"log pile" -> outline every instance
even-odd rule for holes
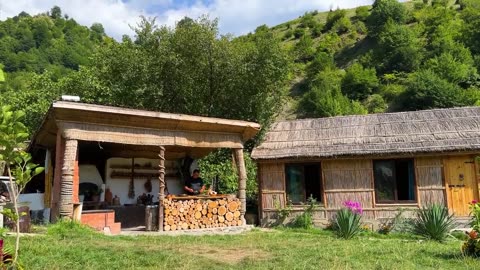
[[[192,199],[188,200],[178,200],[164,199],[164,230],[169,231],[195,229],[237,226],[242,225],[242,222],[240,210],[241,206],[240,201],[236,198],[231,198],[227,199],[209,200],[200,199],[196,200]]]

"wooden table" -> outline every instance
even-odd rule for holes
[[[195,199],[193,200],[200,199],[221,199],[230,197],[234,197],[233,195],[219,194],[215,195],[184,195],[186,196],[178,195],[169,196],[167,197],[176,200],[186,200]]]

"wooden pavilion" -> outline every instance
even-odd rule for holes
[[[364,218],[376,224],[383,219],[394,217],[401,208],[407,216],[420,207],[435,203],[446,205],[458,217],[469,216],[468,202],[479,199],[480,181],[480,106],[407,112],[334,117],[276,122],[266,136],[265,141],[252,151],[252,157],[257,161],[259,170],[257,174],[260,182],[260,219],[264,226],[278,221],[277,210],[291,204],[294,213],[303,211],[303,206],[309,197],[315,198],[318,204],[314,218],[321,224],[326,224],[347,199],[360,202],[364,209]]]
[[[246,210],[246,173],[243,155],[243,143],[252,138],[259,130],[260,126],[256,123],[234,120],[147,111],[64,101],[57,101],[52,104],[41,126],[34,136],[28,150],[38,157],[47,151],[45,197],[51,208],[51,220],[58,218],[74,218],[74,209],[79,203],[79,180],[82,176],[79,172],[79,162],[87,161],[93,164],[99,164],[99,160],[104,160],[111,157],[132,158],[146,158],[158,160],[158,168],[153,175],[158,176],[159,221],[157,229],[162,230],[163,226],[165,190],[166,162],[187,157],[195,159],[206,155],[216,149],[223,148],[232,149],[238,171],[239,186],[238,199],[241,204],[240,210],[242,219]],[[87,220],[85,211],[83,215]]]

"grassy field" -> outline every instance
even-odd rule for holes
[[[464,258],[461,254],[460,249],[462,242],[453,238],[445,243],[425,241],[406,235],[384,236],[372,233],[365,234],[349,241],[337,239],[330,231],[316,230],[278,230],[264,231],[256,230],[240,235],[136,237],[119,236],[111,237],[91,232],[86,229],[77,229],[70,231],[63,227],[52,230],[46,234],[34,236],[23,236],[21,242],[21,261],[27,269],[202,269],[480,269],[480,259]],[[6,237],[6,246],[11,247],[13,243],[13,237]]]

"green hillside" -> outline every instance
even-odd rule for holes
[[[336,115],[424,109],[439,107],[446,107],[476,104],[478,99],[480,58],[478,46],[479,34],[480,1],[473,0],[459,1],[414,1],[399,3],[393,0],[376,1],[374,5],[345,10],[334,10],[327,12],[308,12],[296,19],[270,28],[261,25],[256,31],[268,31],[275,35],[289,51],[292,59],[292,71],[290,93],[279,116],[280,119],[332,116]]]
[[[183,18],[174,28],[157,25],[154,20],[144,18],[135,30],[135,36],[116,41],[106,36],[100,23],[88,28],[63,15],[57,6],[47,13],[33,16],[23,13],[0,23],[0,62],[5,73],[5,82],[0,83],[0,104],[11,104],[17,109],[26,110],[30,129],[35,130],[50,103],[62,94],[80,95],[85,102],[171,112],[241,119],[259,122],[266,127],[276,119],[287,119],[464,106],[480,104],[480,0],[428,0],[400,3],[395,0],[376,0],[372,6],[346,10],[337,9],[327,12],[310,11],[297,19],[272,27],[260,26],[252,33],[239,37],[221,36],[216,20]]]
[[[26,12],[22,12],[16,16],[0,22],[0,67],[3,71],[0,75],[0,98],[0,104],[9,104],[25,110],[32,116],[42,112],[41,108],[48,106],[46,100],[39,99],[39,93],[31,91],[32,85],[38,82],[38,74],[44,74],[45,77],[54,82],[78,70],[80,66],[90,65],[90,58],[97,48],[113,40],[107,37],[101,24],[94,24],[90,27],[81,26],[74,19],[64,15],[59,7],[54,7],[48,12],[32,16]],[[55,94],[50,97],[50,101],[59,95]]]

